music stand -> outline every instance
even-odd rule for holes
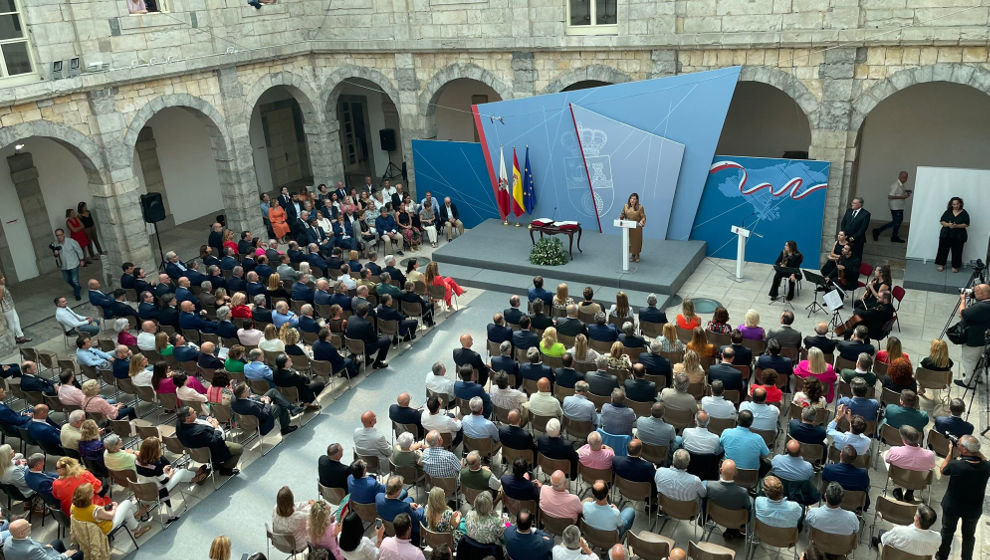
[[[808,317],[820,311],[827,312],[826,308],[822,303],[818,301],[818,293],[826,291],[829,281],[828,279],[821,275],[807,270],[803,271],[804,278],[815,285],[814,296],[814,301],[804,308],[809,311]]]
[[[829,323],[829,330],[833,330],[838,326],[843,324],[839,311],[844,308],[845,291],[833,282],[832,285],[833,289],[823,297],[827,310],[833,313],[832,317]]]
[[[789,282],[791,274],[797,277],[797,281],[800,281],[802,276],[802,270],[795,267],[786,267],[778,265],[773,266],[774,271],[785,275],[783,279]],[[782,302],[789,307],[793,312],[794,308],[790,301],[786,299],[786,296],[782,296],[778,294],[778,297],[772,298],[768,305],[772,305],[778,301]]]

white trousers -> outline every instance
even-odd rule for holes
[[[113,530],[124,524],[132,531],[136,530],[139,526],[139,522],[134,516],[136,509],[135,503],[130,500],[126,500],[118,504],[113,521]]]
[[[186,469],[173,469],[170,479],[166,484],[166,490],[170,493],[175,488],[181,484],[190,482],[194,477],[196,473],[193,471]]]
[[[428,225],[424,227],[424,231],[425,230],[431,243],[436,243],[438,236],[437,231],[435,225]]]
[[[15,308],[11,310],[3,312],[7,322],[8,327],[14,332],[16,338],[21,338],[25,336],[21,328],[19,316]]]
[[[961,350],[962,354],[961,361],[962,370],[964,377],[967,381],[976,367],[983,353],[984,347],[982,346],[970,346],[962,345]]]

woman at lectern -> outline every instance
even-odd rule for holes
[[[639,197],[637,193],[632,193],[629,197],[620,215],[620,219],[637,221],[638,227],[629,229],[629,242],[630,260],[634,262],[639,262],[642,246],[643,236],[642,229],[645,225],[645,212],[639,201]]]
[[[790,240],[785,243],[784,248],[775,261],[775,274],[772,281],[769,296],[772,299],[778,299],[779,285],[782,279],[787,278],[788,286],[786,300],[793,300],[796,282],[798,279],[798,275],[790,273],[789,269],[796,269],[801,266],[803,259],[803,255],[799,252],[795,241]]]
[[[943,271],[950,249],[952,254],[951,260],[952,272],[957,273],[962,265],[962,257],[963,247],[968,238],[967,229],[970,223],[968,212],[963,209],[963,200],[959,197],[951,197],[946,210],[940,218],[941,229],[939,236],[939,243],[935,261],[938,271]]]

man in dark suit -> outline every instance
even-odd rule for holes
[[[481,398],[483,402],[483,413],[485,417],[490,416],[492,411],[492,403],[490,397],[482,384],[473,381],[473,371],[470,365],[465,364],[458,367],[458,375],[460,379],[454,383],[454,397],[467,401],[476,396]]]
[[[269,264],[269,259],[267,255],[261,255],[256,258],[256,265],[254,272],[258,275],[259,279],[262,283],[267,285],[268,279],[275,271]]]
[[[615,342],[618,338],[618,334],[613,325],[606,323],[606,316],[604,312],[600,311],[594,315],[594,324],[588,325],[588,339],[610,343]]]
[[[134,275],[134,264],[130,262],[125,262],[121,265],[122,267],[123,273],[120,278],[120,287],[126,289],[134,289],[135,276]]]
[[[737,472],[737,468],[734,460],[728,459],[723,461],[719,469],[720,477],[718,481],[707,481],[707,495],[706,499],[723,508],[733,510],[752,510],[752,501],[747,490],[734,482]],[[738,529],[726,529],[723,533],[723,538],[746,538]]]
[[[330,282],[325,278],[321,278],[316,281],[316,289],[314,292],[314,296],[313,303],[316,305],[330,305],[332,296],[330,292]]]
[[[393,280],[397,280],[399,284],[404,286],[407,280],[406,276],[396,267],[396,260],[394,256],[389,256],[385,261],[386,266],[380,271],[389,273],[389,278]]]
[[[341,462],[343,455],[343,447],[338,443],[331,443],[327,448],[326,455],[322,456],[318,459],[318,479],[320,484],[329,488],[334,488],[347,489],[347,477],[351,474],[350,465]]]
[[[585,380],[589,385],[589,389],[591,393],[599,396],[610,396],[613,389],[618,388],[617,376],[608,373],[606,370],[607,364],[607,358],[600,356],[596,361],[597,370],[585,373]]]
[[[556,327],[558,334],[575,337],[579,334],[583,334],[587,335],[587,329],[578,317],[578,310],[577,305],[572,303],[567,305],[566,310],[567,316],[556,319]]]
[[[200,351],[195,345],[190,346],[188,342],[181,333],[177,332],[170,337],[170,342],[173,346],[173,354],[178,362],[189,362],[198,361]]]
[[[226,270],[230,271],[234,269],[239,263],[235,256],[235,252],[232,248],[228,247],[224,249],[224,256],[221,258],[219,266],[221,270]]]
[[[59,504],[58,500],[53,497],[52,490],[53,482],[58,479],[58,475],[53,472],[45,472],[45,455],[41,453],[37,453],[30,455],[27,459],[27,465],[29,470],[24,473],[25,484],[40,495],[47,504]],[[58,446],[50,449],[60,449],[61,445],[55,444]]]
[[[867,231],[869,227],[871,216],[870,212],[863,208],[863,198],[858,196],[853,198],[849,208],[845,213],[840,224],[840,230],[844,231],[855,255],[861,257],[866,240]]]
[[[227,279],[228,292],[231,294],[238,292],[246,292],[246,282],[244,278],[244,269],[239,265],[231,269],[231,275]]]
[[[280,433],[284,436],[297,430],[298,426],[291,426],[290,412],[293,408],[292,404],[275,388],[270,389],[261,397],[251,395],[250,387],[245,383],[237,383],[234,388],[234,398],[231,403],[232,410],[238,414],[255,416],[258,420],[261,434],[264,435],[268,433],[274,428],[275,420],[278,419],[280,427]]]
[[[544,301],[545,305],[549,307],[552,304],[553,294],[543,288],[544,280],[542,276],[537,276],[533,278],[533,287],[528,290],[528,298],[530,303],[537,299],[540,299]]]
[[[743,345],[743,334],[737,329],[733,329],[730,333],[730,345],[734,352],[734,356],[733,365],[744,365],[752,367],[753,363],[753,357],[752,350]],[[721,348],[723,349],[729,347],[728,346]]]
[[[179,421],[177,426],[176,435],[183,445],[190,448],[209,447],[213,466],[222,476],[233,476],[239,474],[239,469],[235,468],[243,451],[242,446],[237,443],[224,440],[222,432],[216,419],[212,417],[207,418],[209,426],[197,422],[198,417],[196,411],[190,407],[184,406],[177,409],[177,417]]]
[[[491,365],[490,369],[493,371],[503,371],[508,375],[518,377],[519,364],[512,356],[512,344],[508,341],[503,341],[500,345],[499,350],[500,354],[491,358]]]
[[[330,250],[333,246],[333,239],[329,234],[331,233],[324,231],[321,227],[317,225],[315,218],[310,220],[308,225],[305,231],[306,235],[306,245],[314,244],[318,246],[321,251]]]
[[[538,381],[542,378],[546,378],[551,384],[551,388],[555,380],[554,371],[549,367],[542,363],[541,358],[542,354],[537,347],[532,347],[527,350],[526,354],[528,363],[520,364],[519,369],[519,374],[517,377],[517,383],[521,385],[523,379],[528,379],[534,381]]]
[[[501,313],[495,313],[493,317],[493,322],[487,325],[487,341],[499,344],[504,341],[511,341],[513,333],[511,328],[506,325],[503,314]]]
[[[201,318],[196,314],[193,302],[189,301],[184,301],[180,304],[179,323],[179,327],[183,329],[188,329],[197,330],[202,332],[213,333],[216,331],[216,324]]]
[[[402,393],[398,395],[397,403],[390,406],[389,411],[389,417],[391,421],[400,424],[408,424],[415,425],[417,432],[414,434],[418,440],[426,435],[421,422],[422,410],[410,407],[411,397],[409,393]]]
[[[306,260],[310,265],[312,267],[317,268],[327,274],[329,270],[339,268],[339,264],[336,268],[333,267],[331,263],[323,258],[320,253],[319,247],[315,244],[308,244],[308,252],[306,256]]]
[[[871,356],[875,355],[876,351],[875,347],[869,343],[869,331],[867,326],[861,324],[856,326],[850,339],[838,342],[837,347],[840,356],[855,363],[860,353],[866,353]]]
[[[776,329],[770,329],[767,335],[767,339],[774,338],[778,340],[782,347],[800,348],[802,340],[801,333],[792,327],[794,319],[794,313],[789,310],[784,310],[780,316],[780,326]]]
[[[530,330],[531,320],[528,315],[523,315],[519,321],[520,329],[514,332],[512,339],[513,345],[516,350],[527,350],[532,347],[537,347],[540,341],[538,336]]]
[[[640,309],[638,314],[640,322],[644,322],[664,324],[668,322],[665,312],[662,310],[657,308],[658,300],[657,296],[654,294],[650,294],[647,299],[647,307]]]
[[[139,294],[140,302],[138,306],[138,317],[142,320],[158,320],[159,309],[155,302],[154,294],[149,291],[144,291]]]
[[[427,298],[416,293],[414,283],[407,280],[404,285],[404,290],[396,297],[399,301],[420,306],[424,325],[431,327],[435,324],[434,317],[434,304]]]
[[[418,328],[418,321],[407,317],[396,307],[392,307],[393,297],[388,294],[381,294],[380,299],[381,303],[377,310],[377,316],[379,320],[394,321],[398,321],[398,335],[405,341],[416,339],[416,332]]]
[[[868,335],[869,339],[880,339],[884,338],[883,331],[885,325],[894,317],[894,311],[891,301],[891,293],[888,291],[881,291],[878,296],[878,303],[872,308],[868,310],[857,310],[854,315],[860,319],[860,324],[865,325],[868,331]]]
[[[555,459],[568,460],[571,465],[570,474],[571,478],[576,477],[576,467],[578,456],[572,444],[560,435],[561,429],[560,421],[556,418],[552,418],[547,422],[545,434],[537,437],[537,448],[540,453],[551,459]]]
[[[313,303],[314,299],[315,291],[311,284],[313,283],[313,277],[307,274],[300,278],[301,279],[293,284],[290,296],[292,300],[300,301],[304,301],[308,303]]]
[[[368,320],[369,306],[362,303],[348,320],[346,328],[346,337],[364,341],[366,354],[366,365],[371,365],[375,368],[384,368],[389,367],[386,359],[391,343],[388,337],[380,337],[375,325]],[[377,356],[373,355],[377,351]]]
[[[805,349],[809,349],[813,347],[819,347],[826,356],[834,354],[835,349],[838,341],[828,337],[828,326],[826,322],[819,322],[815,328],[815,335],[811,336],[806,336],[803,341]]]
[[[500,443],[505,447],[520,450],[536,450],[536,444],[532,435],[527,431],[521,427],[522,421],[520,412],[514,408],[507,415],[508,424],[501,424],[499,427],[499,435]]]
[[[672,367],[668,359],[661,355],[662,347],[662,343],[658,340],[654,339],[649,346],[649,352],[641,352],[637,361],[646,367],[646,373],[650,375],[663,375],[669,385],[672,375]]]
[[[812,445],[825,445],[826,430],[824,426],[814,424],[816,417],[816,409],[812,407],[807,407],[802,410],[801,419],[791,419],[789,423],[789,435],[793,438],[802,443]]]
[[[840,462],[826,465],[822,472],[822,483],[837,482],[845,491],[865,491],[867,498],[865,509],[869,509],[870,501],[869,495],[870,483],[869,473],[866,468],[858,468],[854,464],[859,454],[852,445],[845,445],[840,452]]]
[[[268,323],[272,323],[272,311],[265,306],[265,295],[258,295],[253,298],[254,307],[252,311],[252,318],[255,322]]]
[[[858,287],[858,279],[860,272],[861,257],[855,254],[853,247],[849,244],[842,247],[841,254],[836,265],[836,270],[827,277],[844,290],[851,293]],[[839,277],[841,271],[845,281],[844,284]]]
[[[94,278],[88,281],[89,292],[88,292],[90,304],[103,310],[103,316],[105,319],[113,316],[112,308],[113,298],[100,290],[100,281]]]
[[[252,298],[258,295],[264,295],[268,292],[266,286],[259,281],[260,280],[259,275],[253,271],[246,274],[246,283],[245,290],[248,297]]]
[[[762,355],[757,359],[756,366],[759,369],[772,369],[781,375],[791,375],[793,372],[793,360],[788,357],[780,355],[781,348],[779,343],[774,339],[769,339],[766,344],[766,353]]]
[[[645,365],[641,363],[635,363],[632,369],[633,377],[624,381],[624,387],[627,399],[638,402],[650,402],[655,400],[658,394],[656,383],[645,379],[646,371]]]
[[[197,360],[197,365],[204,369],[212,369],[214,370],[223,369],[224,365],[224,361],[220,359],[215,355],[216,350],[216,346],[213,342],[207,341],[202,344]]]
[[[562,356],[562,367],[558,368],[554,370],[554,383],[562,387],[574,389],[576,383],[584,379],[584,374],[576,370],[573,366],[573,356],[569,353]]]
[[[463,224],[459,219],[459,214],[456,206],[451,201],[450,197],[445,197],[444,202],[440,207],[440,212],[438,218],[439,228],[446,232],[447,242],[451,241],[454,229],[457,231],[457,236],[463,234],[464,228]]]
[[[44,404],[38,404],[33,407],[32,420],[27,425],[27,430],[32,437],[41,445],[43,449],[49,450],[61,448],[60,429],[54,425],[48,416],[49,410],[48,406]]]
[[[134,273],[133,288],[138,296],[144,291],[154,292],[155,288],[147,281],[146,273],[142,267],[134,267]]]
[[[190,288],[190,283],[189,279],[183,276],[176,280],[177,286],[175,290],[175,298],[180,305],[185,302],[188,301],[192,303],[195,309],[200,309],[200,304],[199,299],[193,294]]]
[[[505,309],[503,312],[503,316],[506,322],[512,324],[519,324],[521,318],[524,314],[520,309],[521,298],[517,295],[510,296],[510,307]]]
[[[642,441],[637,438],[634,438],[627,443],[627,456],[614,456],[612,465],[613,470],[617,476],[636,482],[650,482],[654,492],[656,491],[654,478],[656,473],[656,469],[652,463],[646,460],[641,457],[642,449]]]
[[[177,303],[173,294],[168,293],[161,297],[161,307],[157,313],[157,319],[160,324],[167,325],[177,328],[179,328],[178,314],[179,314]]]
[[[473,346],[473,338],[470,334],[466,333],[461,335],[459,339],[461,347],[453,351],[453,358],[455,363],[458,367],[466,365],[478,371],[478,384],[483,386],[487,383],[489,372],[488,366],[484,362],[479,354],[470,348]]]
[[[713,364],[709,369],[709,383],[715,380],[721,380],[725,389],[742,391],[742,373],[733,367],[733,360],[735,356],[733,347],[729,346],[723,349],[722,354],[721,363]]]
[[[315,334],[319,332],[321,328],[320,324],[314,316],[314,310],[312,304],[303,304],[300,309],[299,321],[297,327],[302,332],[306,332]]]
[[[646,348],[646,343],[644,338],[635,334],[635,325],[630,321],[624,322],[621,329],[622,331],[618,338],[625,348]]]
[[[35,362],[31,361],[25,361],[19,366],[21,379],[20,386],[23,391],[38,392],[52,396],[57,395],[57,390],[54,384],[46,378],[37,375],[37,366]]]
[[[934,429],[940,433],[954,436],[958,438],[964,435],[972,435],[974,431],[974,425],[962,419],[961,416],[965,411],[965,402],[959,398],[953,398],[950,402],[949,409],[951,416],[939,416],[935,417]]]
[[[238,253],[241,255],[247,255],[253,252],[253,234],[249,231],[245,231],[240,234],[240,239],[238,242]]]

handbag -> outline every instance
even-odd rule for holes
[[[960,345],[966,343],[967,339],[966,329],[964,323],[961,321],[947,328],[946,334],[947,338],[954,344]]]

